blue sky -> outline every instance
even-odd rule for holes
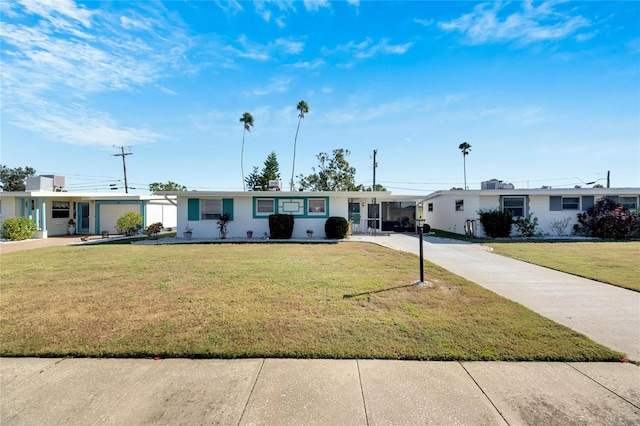
[[[128,146],[127,177],[133,193],[146,193],[149,183],[172,181],[200,190],[242,190],[240,155],[243,129],[239,119],[245,111],[253,114],[256,124],[245,140],[244,169],[247,174],[275,150],[284,183],[291,176],[298,101],[307,100],[311,110],[300,123],[295,174],[308,174],[317,163],[316,154],[343,147],[351,151],[348,161],[357,169],[356,182],[371,186],[373,149],[378,149],[376,181],[395,193],[423,193],[463,186],[463,157],[457,145],[465,141],[473,146],[467,158],[467,187],[479,190],[481,181],[495,178],[514,183],[515,187],[571,187],[595,180],[602,184],[611,170],[611,187],[640,187],[640,1],[578,2],[286,1],[175,1],[165,2],[1,0],[1,163],[10,167],[31,166],[40,174],[66,175],[68,190],[107,190],[111,183],[123,188],[123,168],[116,146]]]

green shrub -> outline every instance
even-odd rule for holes
[[[426,234],[430,232],[431,232],[431,229],[430,225],[425,223],[424,225],[423,223],[423,233]]]
[[[129,212],[123,215],[117,220],[116,225],[116,229],[118,233],[127,236],[132,236],[137,234],[143,227],[143,218],[139,213]]]
[[[331,216],[333,217],[329,217],[325,223],[325,234],[327,238],[332,239],[343,239],[347,237],[349,228],[348,221],[343,217]]]
[[[522,237],[531,237],[543,234],[538,228],[538,218],[531,213],[529,217],[526,218],[522,217],[517,219],[513,221],[514,226],[515,224],[517,234]]]
[[[510,211],[502,211],[499,209],[488,209],[486,210],[480,210],[477,212],[480,218],[480,222],[482,225],[486,235],[491,238],[507,238],[510,236],[513,219],[513,213]]]
[[[1,235],[4,240],[18,241],[30,239],[37,230],[37,227],[34,221],[30,219],[22,217],[18,217],[16,218],[9,218],[2,222],[2,230]]]
[[[270,234],[272,239],[290,239],[292,235],[294,226],[294,218],[292,215],[282,214],[273,214],[269,216],[269,226]]]

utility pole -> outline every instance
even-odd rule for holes
[[[377,150],[374,150],[373,153],[373,186],[372,190],[375,191],[376,191],[376,172],[377,164],[376,160]]]
[[[608,171],[607,174],[607,188],[610,188],[610,171]]]
[[[113,146],[116,148],[120,148],[122,153],[118,154],[113,154],[113,156],[121,156],[122,158],[124,175],[125,193],[128,193],[128,184],[127,179],[126,164],[125,157],[128,155],[132,155],[132,153],[130,152],[126,152],[125,154],[125,147],[123,146],[117,147],[119,146]]]
[[[377,215],[378,209],[376,197],[375,196],[371,199],[374,207],[373,218],[373,235],[375,235],[377,230]],[[374,149],[373,154],[373,183],[372,192],[376,191],[376,172],[377,164],[376,160],[377,150]]]

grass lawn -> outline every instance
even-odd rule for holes
[[[3,254],[0,276],[0,356],[218,357],[291,357],[459,360],[524,360],[617,361],[624,355],[608,349],[571,330],[429,263],[426,279],[436,284],[432,289],[410,286],[418,277],[417,257],[365,243],[341,243],[329,245],[293,244],[246,244],[59,247]]]
[[[638,271],[638,265],[640,261],[640,242],[633,241],[629,242],[547,242],[543,243],[533,242],[520,243],[504,242],[490,242],[484,243],[493,248],[495,253],[499,254],[575,275],[603,282],[633,290],[640,291],[640,281]]]

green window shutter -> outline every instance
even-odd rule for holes
[[[222,202],[222,210],[223,214],[227,213],[231,216],[231,220],[233,220],[233,213],[234,215],[233,208],[233,199],[223,199]]]
[[[200,217],[200,200],[198,199],[189,198],[188,201],[188,220],[191,221],[199,221]]]
[[[550,196],[550,211],[561,211],[562,209],[562,197],[560,196]]]

